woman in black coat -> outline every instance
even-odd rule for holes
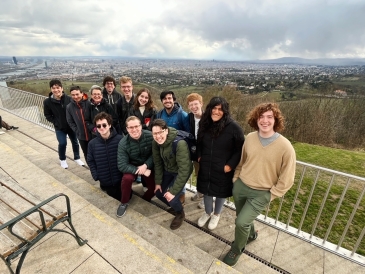
[[[197,181],[197,190],[204,195],[205,212],[202,217],[198,220],[198,226],[203,227],[210,218],[208,228],[212,230],[217,226],[222,208],[226,198],[232,196],[232,191],[233,185],[232,180],[236,166],[239,162],[244,141],[243,129],[230,117],[228,101],[221,97],[213,97],[208,104],[199,124],[197,147],[198,155],[198,161],[200,165]],[[216,197],[214,211],[213,215],[213,197]]]

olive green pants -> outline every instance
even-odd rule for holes
[[[254,237],[255,233],[255,230],[253,222],[258,215],[264,210],[269,203],[271,198],[271,193],[267,190],[256,190],[249,187],[243,183],[241,179],[238,178],[235,182],[233,188],[233,196],[236,209],[235,233],[235,237],[234,241],[232,245],[232,249],[236,254],[240,254],[244,249],[246,245],[247,241],[249,237]]]

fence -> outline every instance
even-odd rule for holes
[[[365,178],[344,173],[297,161],[297,171],[294,186],[282,199],[275,199],[268,207],[265,213],[259,216],[256,220],[309,242],[319,247],[365,266],[365,221],[365,197]],[[54,126],[43,117],[43,101],[46,97],[10,88],[0,86],[0,108],[27,120],[52,130]],[[234,204],[227,200],[227,205],[234,208]],[[194,192],[195,186],[190,182],[190,187]]]

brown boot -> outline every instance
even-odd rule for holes
[[[170,229],[173,230],[178,229],[182,224],[185,218],[185,214],[183,210],[179,213],[176,213],[176,215],[172,222],[171,221]]]
[[[180,195],[179,199],[182,205],[184,206],[185,204],[185,193],[181,194],[183,195]]]

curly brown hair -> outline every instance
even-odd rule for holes
[[[258,125],[257,123],[261,115],[266,112],[271,110],[273,113],[275,121],[273,129],[275,132],[279,132],[284,130],[285,128],[285,124],[284,126],[285,119],[276,103],[263,103],[259,105],[258,105],[252,110],[250,112],[247,116],[247,121],[249,125],[253,128],[258,131],[259,129]]]

